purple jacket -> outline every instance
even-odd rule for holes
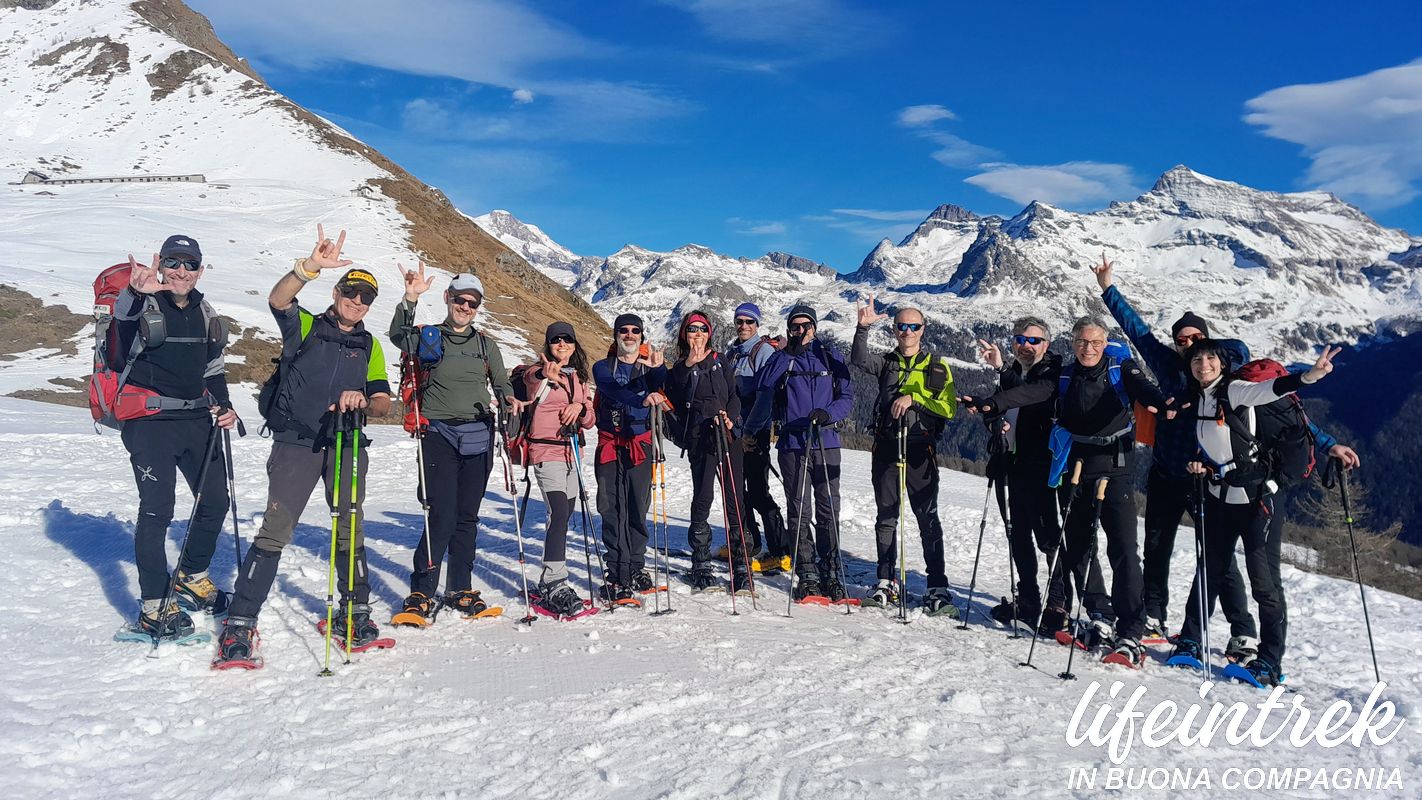
[[[825,409],[832,423],[843,422],[853,411],[853,397],[850,371],[844,359],[833,347],[814,339],[804,352],[793,354],[784,349],[775,352],[758,375],[756,404],[746,424],[747,433],[754,433],[764,429],[772,419],[780,423],[779,449],[797,451],[806,449],[809,429],[809,414],[816,409]],[[831,427],[820,431],[824,448],[839,448],[841,444],[836,430]]]

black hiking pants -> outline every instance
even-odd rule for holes
[[[1275,517],[1273,497],[1268,496],[1249,504],[1229,504],[1207,492],[1205,500],[1204,542],[1207,577],[1207,614],[1212,615],[1216,599],[1220,593],[1220,579],[1226,572],[1228,564],[1235,562],[1235,546],[1242,539],[1253,598],[1258,606],[1260,626],[1259,658],[1281,670],[1287,631],[1287,611],[1280,568],[1282,529]],[[1201,626],[1197,603],[1190,602],[1180,636],[1196,642],[1201,642]]]
[[[1178,528],[1184,514],[1188,512],[1193,520],[1197,513],[1194,495],[1194,479],[1190,476],[1179,477],[1167,476],[1152,465],[1147,480],[1145,519],[1144,565],[1144,593],[1145,614],[1164,623],[1167,619],[1170,566]],[[1235,558],[1230,558],[1223,574],[1218,576],[1219,603],[1234,636],[1258,636],[1255,621],[1249,609],[1244,582]],[[1189,602],[1192,608],[1197,604],[1196,589],[1193,582]]]
[[[1035,617],[1042,609],[1042,594],[1039,588],[1039,563],[1036,552],[1042,552],[1047,568],[1055,566],[1056,574],[1049,576],[1047,595],[1049,608],[1065,609],[1069,604],[1070,587],[1062,582],[1063,564],[1055,563],[1061,539],[1059,512],[1060,502],[1066,499],[1068,488],[1053,489],[1047,485],[1050,463],[1017,460],[1009,468],[1007,480],[1009,515],[1012,529],[1010,543],[1012,559],[1017,573],[1017,601],[1026,618]],[[1100,581],[1099,559],[1093,559],[1091,565]]]
[[[135,561],[138,568],[141,600],[161,600],[166,592],[169,580],[165,543],[168,529],[174,515],[177,472],[181,472],[191,491],[198,493],[197,483],[210,436],[221,436],[208,416],[188,419],[139,418],[125,422],[120,436],[129,454],[139,495],[138,517],[135,526]],[[208,570],[229,506],[229,500],[223,451],[220,443],[213,451],[201,491],[201,498],[178,568],[187,575]]]
[[[732,574],[738,575],[746,571],[750,556],[754,553],[743,531],[743,522],[746,512],[740,488],[743,452],[735,441],[723,445],[729,458],[729,463],[722,459],[716,441],[720,433],[713,428],[707,427],[691,441],[687,456],[691,473],[693,490],[688,531],[689,544],[694,566],[711,562],[711,529],[708,521],[714,490],[720,485]]]
[[[927,588],[947,588],[943,535],[938,509],[939,472],[936,462],[936,449],[931,442],[913,441],[907,446],[905,481],[909,508],[917,521],[927,575]],[[894,580],[897,569],[897,531],[900,512],[900,497],[897,438],[875,439],[871,459],[871,472],[877,507],[875,530],[877,551],[877,579]]]
[[[1096,550],[1098,536],[1093,524],[1098,504],[1095,498],[1097,481],[1100,477],[1110,477],[1104,498],[1100,503],[1100,529],[1105,533],[1107,558],[1113,573],[1109,598],[1104,591],[1104,583],[1088,580],[1083,592],[1083,605],[1093,618],[1113,620],[1117,636],[1139,640],[1144,626],[1141,561],[1137,538],[1137,521],[1133,482],[1128,473],[1117,472],[1104,476],[1100,474],[1084,474],[1066,521],[1066,560],[1075,575],[1087,567],[1087,560]]]
[[[438,587],[441,564],[448,553],[447,593],[472,589],[472,570],[476,552],[479,511],[493,464],[493,449],[478,455],[463,456],[441,433],[431,431],[422,441],[425,490],[429,506],[429,528],[426,536],[421,536],[415,548],[410,590],[433,598]]]
[[[606,582],[628,587],[631,583],[633,574],[644,570],[648,538],[647,517],[651,499],[652,461],[650,444],[637,443],[632,446],[642,448],[644,457],[641,463],[634,465],[629,448],[615,447],[616,459],[594,465],[597,481],[597,509],[602,521],[602,538],[606,559]]]
[[[780,470],[786,486],[787,527],[795,544],[796,571],[800,578],[839,577],[839,543],[836,535],[840,503],[839,492],[841,453],[839,448],[814,449],[808,450],[781,450],[778,454]]]

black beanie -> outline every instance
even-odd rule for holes
[[[613,329],[614,335],[621,328],[626,325],[634,326],[646,330],[642,318],[636,314],[630,313],[624,313],[617,316],[613,325]]]
[[[564,321],[556,321],[548,326],[545,333],[545,345],[550,344],[554,338],[561,335],[566,336],[571,339],[576,343],[576,336],[573,327],[568,323]]]
[[[1208,325],[1206,321],[1192,312],[1187,310],[1172,326],[1171,331],[1172,338],[1177,337],[1181,329],[1188,327],[1192,327],[1197,329],[1208,338],[1209,334]]]
[[[792,307],[786,318],[787,323],[797,317],[808,317],[813,325],[814,323],[817,327],[817,315],[813,308],[807,305],[802,304]]]

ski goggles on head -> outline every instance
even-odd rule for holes
[[[1021,335],[1014,335],[1013,340],[1015,344],[1020,345],[1028,344],[1029,345],[1038,345],[1046,342],[1046,339],[1042,337]]]
[[[339,288],[339,292],[342,297],[349,300],[354,300],[358,299],[362,305],[368,306],[372,305],[376,297],[376,293],[369,289],[351,286],[344,286]]]
[[[898,332],[919,332],[923,327],[923,323],[896,323],[895,327]]]
[[[181,268],[187,271],[195,272],[200,270],[202,266],[198,260],[190,258],[184,258],[172,256],[161,259],[159,266],[164,269],[176,269]]]

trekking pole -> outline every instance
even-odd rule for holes
[[[719,418],[714,418],[713,423],[718,453],[718,475],[720,479],[723,509],[723,515],[727,521],[727,529],[728,551],[731,550],[729,520],[733,518],[737,521],[737,527],[742,553],[742,565],[749,582],[753,609],[758,609],[756,602],[753,572],[745,537],[744,520],[739,502],[737,478],[734,472],[732,459],[730,453],[729,432]],[[735,586],[734,553],[728,552],[728,562],[732,562],[731,572],[732,584],[733,612],[734,608]]]
[[[420,329],[416,326],[407,329],[415,334],[413,338],[407,337],[407,353],[414,384],[414,391],[412,395],[412,406],[415,416],[415,430],[412,435],[416,442],[418,479],[417,493],[421,506],[424,527],[423,540],[427,557],[427,570],[432,570],[434,566],[431,540],[429,515],[430,509],[427,494],[427,486],[423,453],[423,439],[427,429],[420,409],[421,393],[419,383],[419,366],[417,345],[409,348],[410,342],[418,343]]]
[[[731,488],[730,495],[734,503],[734,514],[738,522],[744,563],[750,587],[753,610],[758,610],[758,602],[751,554],[747,546],[745,534],[747,514],[743,505],[743,495],[741,490],[745,476],[735,474],[731,450],[733,444],[730,437],[730,429],[723,426],[721,432],[726,463],[726,472]]]
[[[176,588],[177,575],[182,566],[182,562],[203,494],[203,489],[210,464],[215,453],[219,429],[214,416],[206,445],[202,465],[200,469],[194,493],[193,506],[179,551],[177,565],[171,572],[165,587],[165,591],[158,610],[158,626],[159,636],[154,638],[148,657],[157,658],[160,639],[169,617],[167,610]],[[238,561],[239,572],[242,564]]]
[[[653,439],[655,458],[653,466],[654,487],[653,528],[653,547],[655,552],[656,546],[655,536],[659,517],[662,534],[662,550],[661,557],[663,573],[666,579],[666,609],[653,611],[653,617],[674,613],[672,602],[670,585],[668,505],[666,486],[666,461],[663,434],[664,421],[661,406],[653,406],[652,417],[655,422]],[[659,587],[657,595],[662,593]]]
[[[716,469],[716,479],[720,486],[723,510],[723,523],[727,539],[727,558],[731,584],[730,598],[731,602],[731,616],[738,616],[737,603],[734,588],[736,573],[734,552],[731,546],[729,500],[726,490],[728,485],[724,475],[725,460],[722,456],[722,448],[720,436],[711,431],[706,432],[716,437],[715,448],[718,461]],[[719,419],[713,418],[710,424],[719,425]]]
[[[339,520],[339,507],[341,467],[345,433],[339,415],[335,423],[335,459],[333,473],[333,483],[330,503],[331,523],[331,537],[329,553],[328,590],[326,597],[325,652],[324,665],[318,676],[331,676],[330,664],[336,572],[336,550]]]
[[[795,537],[793,545],[790,590],[787,599],[787,617],[792,616],[791,609],[794,602],[795,587],[798,580],[798,556],[800,551],[805,517],[813,500],[812,491],[809,500],[805,497],[809,482],[809,461],[811,453],[809,447],[811,439],[818,435],[818,423],[811,422],[809,432],[804,442],[802,471],[796,493],[800,512],[797,518]],[[789,494],[787,489],[787,503]]]
[[[899,622],[908,623],[907,612],[906,548],[907,534],[907,512],[906,507],[908,502],[906,481],[907,467],[907,427],[902,416],[898,422],[897,438],[898,506],[898,524],[896,532],[899,548]]]
[[[346,622],[345,649],[346,663],[350,663],[353,635],[353,615],[356,559],[357,508],[359,469],[360,442],[363,426],[363,412],[357,410],[350,413],[350,431],[353,435],[351,441],[351,460],[349,496],[348,571],[346,604]],[[337,469],[341,468],[338,462]]]
[[[232,454],[231,433],[230,429],[222,429],[227,472],[229,494],[234,534],[234,543],[237,568],[240,572],[243,557],[238,519],[235,482],[235,467]]]
[[[996,497],[1000,515],[1003,521],[1008,548],[1009,570],[1009,588],[1013,617],[1011,638],[1021,638],[1017,623],[1018,598],[1017,591],[1017,579],[1015,571],[1015,563],[1012,553],[1013,540],[1012,535],[1012,526],[1010,517],[1007,480],[1005,478],[996,485]]]
[[[658,536],[658,501],[656,487],[663,456],[660,451],[659,431],[661,421],[658,407],[654,406],[649,413],[649,426],[651,433],[652,458],[651,495],[651,541],[653,568],[654,610],[651,616],[660,616],[662,601],[660,588],[661,572]],[[670,577],[668,568],[666,576],[668,591],[670,594]]]
[[[1344,518],[1348,529],[1352,558],[1355,575],[1359,588],[1369,647],[1375,674],[1375,682],[1382,683],[1379,670],[1366,600],[1366,596],[1359,566],[1352,513],[1347,485],[1347,471],[1343,467],[1341,459],[1333,458],[1340,473],[1339,479],[1340,497],[1343,507]]]
[[[1082,468],[1082,463],[1079,459],[1075,464],[1070,484],[1071,486],[1066,504],[1061,509],[1062,523],[1057,544],[1049,563],[1046,600],[1050,600],[1051,594],[1051,588],[1056,578],[1057,568],[1060,562],[1060,557],[1065,545],[1065,521],[1068,517],[1069,507],[1076,497]],[[1044,600],[1043,608],[1039,613],[1033,627],[1033,635],[1027,659],[1023,662],[1019,662],[1019,666],[1032,667],[1032,660],[1036,644],[1038,640],[1046,605]]]
[[[965,598],[965,608],[961,623],[955,627],[959,630],[967,630],[973,603],[973,598],[986,523],[989,504],[994,488],[994,480],[989,477],[980,520],[978,542],[968,591]]]
[[[524,539],[522,525],[531,493],[531,481],[528,474],[529,470],[526,457],[524,480],[526,489],[521,502],[514,505],[516,532],[523,598],[525,609],[525,616],[518,620],[518,624],[531,625],[537,617],[532,611],[528,585]]]
[[[1212,656],[1209,643],[1210,608],[1209,603],[1209,584],[1206,557],[1205,530],[1205,501],[1206,483],[1204,473],[1195,474],[1194,486],[1196,507],[1195,528],[1197,568],[1197,611],[1200,620],[1201,642],[1201,681],[1208,680],[1210,673],[1210,664]]]
[[[1074,680],[1075,676],[1071,671],[1072,662],[1077,645],[1076,635],[1080,630],[1080,616],[1084,603],[1084,597],[1089,580],[1090,566],[1096,557],[1098,530],[1106,491],[1109,479],[1103,476],[1097,480],[1095,496],[1096,502],[1094,518],[1090,531],[1091,541],[1081,583],[1077,588],[1077,607],[1073,625],[1073,640],[1069,649],[1066,670],[1057,676],[1065,680]],[[1065,527],[1062,534],[1065,536]]]
[[[837,498],[831,495],[830,499],[831,517],[833,524],[835,557],[838,567],[841,589],[846,595],[845,609],[848,616],[852,614],[851,604],[847,602],[846,574],[840,544],[839,509],[836,502]],[[822,437],[820,430],[816,427],[814,439],[820,455],[822,471],[827,493],[829,492],[830,478]]]
[[[591,520],[587,509],[588,497],[581,471],[581,450],[578,441],[578,435],[574,433],[568,437],[573,450],[575,463],[575,473],[579,490],[580,514],[583,525],[585,557],[585,563],[588,576],[590,595],[594,594],[593,581],[594,575],[591,565],[591,555],[596,548],[592,545],[591,536]],[[606,584],[606,567],[599,550],[597,556],[600,574]],[[611,605],[609,601],[609,611]]]

